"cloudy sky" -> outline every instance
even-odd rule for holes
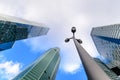
[[[12,49],[4,51],[1,52],[0,57],[0,76],[2,76],[0,80],[8,80],[12,78],[21,71],[28,65],[33,62],[36,57],[37,57],[45,51],[52,47],[56,47],[56,46],[60,48],[61,61],[58,73],[56,79],[57,80],[85,80],[87,79],[80,60],[72,40],[68,43],[65,43],[64,40],[65,38],[73,36],[70,30],[72,26],[76,26],[77,30],[76,35],[76,37],[82,39],[83,43],[82,45],[92,57],[98,57],[99,55],[97,52],[90,35],[90,30],[91,32],[92,27],[94,27],[112,24],[120,23],[120,1],[118,0],[0,0],[0,13],[18,17],[43,24],[50,28],[49,33],[45,36],[41,36],[39,37],[16,42]],[[20,53],[21,49],[23,51]]]

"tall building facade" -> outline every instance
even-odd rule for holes
[[[17,76],[12,80],[55,80],[55,75],[56,77],[57,70],[59,66],[60,61],[59,48],[53,48],[51,49],[46,52],[35,61],[29,66],[24,70]]]
[[[49,29],[50,28],[44,27],[43,27],[44,25],[28,21],[26,21],[26,20],[15,17],[8,16],[6,15],[1,15],[0,13],[0,51],[11,48],[16,40],[26,39],[27,38],[39,36],[47,34],[47,33]]]
[[[96,62],[104,71],[110,78],[112,80],[120,80],[120,79],[117,75],[117,74],[114,73],[111,69],[106,66],[107,65],[103,63],[100,59],[96,58],[93,59],[96,61]]]
[[[98,51],[98,54],[99,52],[101,56],[103,56],[106,62],[106,65],[112,70],[119,76],[120,74],[120,24],[113,24],[115,25],[110,25],[98,27],[92,29],[91,34],[93,40]]]

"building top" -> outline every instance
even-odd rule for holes
[[[100,37],[101,36],[114,38],[119,39],[120,37],[119,33],[120,31],[120,24],[115,24],[111,25],[103,26],[98,27],[94,27],[91,32],[91,35],[94,36],[99,36]]]
[[[24,19],[13,16],[11,16],[0,14],[0,20],[4,21],[8,21],[18,23],[27,24],[37,26],[42,26],[40,27],[45,26],[47,25],[44,24],[35,22],[26,20]]]
[[[40,24],[33,22],[22,19],[15,17],[5,15],[1,15],[0,13],[0,51],[5,50],[11,48],[16,40],[20,40],[30,38],[39,36],[44,35],[46,35],[48,33],[49,29],[49,28],[46,27],[41,24]]]
[[[97,63],[104,71],[110,78],[112,80],[120,80],[120,79],[116,73],[111,70],[111,69],[106,66],[107,65],[103,63],[100,59],[96,58],[93,59],[97,62]]]
[[[58,48],[52,48],[47,51],[35,61],[31,64],[17,76],[12,80],[55,80],[55,78],[59,65],[60,61],[60,57],[59,53]]]

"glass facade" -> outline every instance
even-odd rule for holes
[[[110,25],[106,26],[98,27],[92,29],[91,35],[94,42],[98,51],[100,54],[101,55],[105,58],[108,63],[108,67],[111,68],[117,67],[116,66],[120,68],[120,24],[113,24],[115,25]]]
[[[11,23],[12,22],[4,21],[0,21],[0,43],[11,42],[11,41],[15,41],[15,37],[16,33],[15,34],[16,27],[17,26]]]
[[[1,43],[0,46],[0,51],[5,50],[11,48],[13,47],[11,46],[15,43],[13,42],[8,42],[4,43]]]
[[[109,68],[99,59],[98,58],[94,58],[94,59],[97,63],[104,71],[110,78],[112,80],[120,80],[120,78]]]
[[[47,34],[47,31],[48,33],[49,28],[44,27],[43,28],[41,24],[35,23],[21,19],[15,17],[7,16],[2,15],[2,17],[0,14],[0,51],[11,48],[16,40],[26,39],[27,38],[34,37]]]
[[[41,56],[34,62],[23,71],[17,76],[12,80],[55,80],[56,73],[59,66],[60,61],[59,48],[53,48],[49,50],[47,52]]]

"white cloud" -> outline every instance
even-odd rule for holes
[[[2,54],[2,57],[0,57],[1,62],[0,63],[0,80],[11,80],[13,78],[19,73],[22,66],[21,63],[10,61],[6,60],[4,56]]]
[[[66,64],[63,66],[65,72],[74,74],[75,73],[79,71],[80,71],[80,64],[75,64],[77,63],[69,64],[70,63]]]
[[[10,9],[12,8],[9,7],[5,7],[7,6],[2,3],[0,3],[0,13],[5,14],[7,14],[13,16],[14,15],[14,11]]]

